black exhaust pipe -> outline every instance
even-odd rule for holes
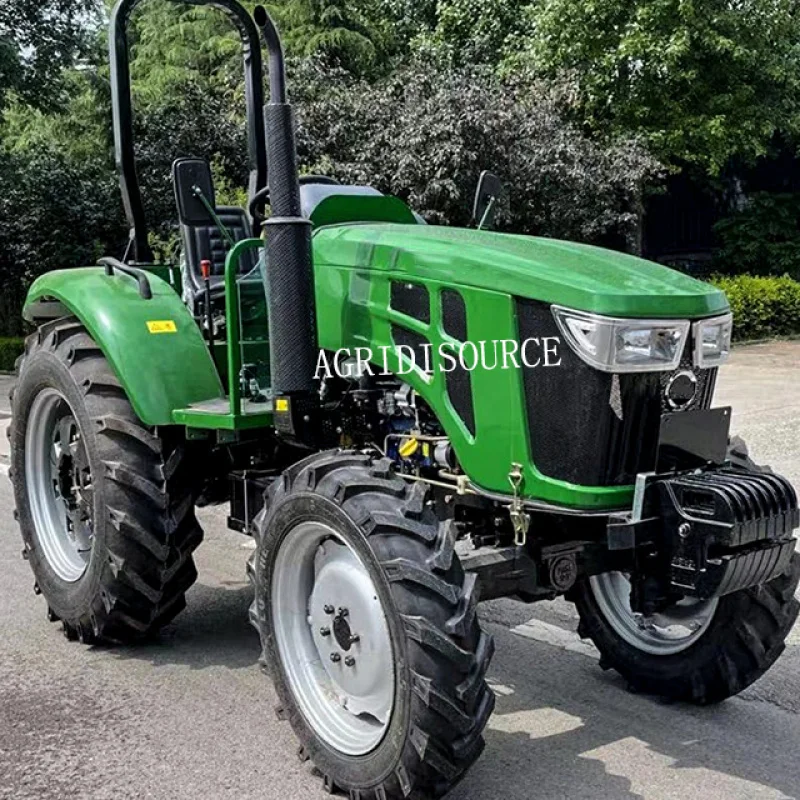
[[[254,9],[255,22],[261,30],[269,55],[270,98],[265,110],[268,179],[271,213],[265,224],[269,261],[266,273],[271,357],[271,370],[276,426],[280,432],[306,440],[312,426],[314,401],[316,397],[314,375],[317,358],[317,338],[310,221],[301,216],[293,109],[287,101],[283,49],[275,24],[263,6]],[[308,432],[301,437],[298,422]]]

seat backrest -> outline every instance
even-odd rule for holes
[[[172,174],[179,217],[182,242],[186,267],[184,281],[193,296],[203,290],[201,264],[205,259],[211,263],[211,284],[220,284],[224,275],[226,257],[231,247],[228,236],[235,242],[252,237],[252,224],[244,210],[237,207],[223,206],[217,207],[214,187],[210,167],[205,160],[197,158],[179,158],[173,163]],[[250,250],[244,253],[239,263],[239,274],[246,274],[256,266],[258,254],[256,250]],[[197,189],[214,210],[225,233],[212,217],[204,203],[197,194]]]
[[[203,260],[211,261],[211,276],[224,276],[226,256],[230,249],[230,245],[223,233],[215,223],[200,225],[180,225],[187,266],[194,273],[198,280],[202,279],[200,264]],[[235,242],[252,237],[252,227],[244,210],[238,207],[222,206],[215,209],[220,221]],[[257,250],[250,250],[245,253],[240,261],[239,269],[240,275],[253,269],[257,259]]]

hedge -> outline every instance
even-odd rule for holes
[[[800,334],[800,283],[787,276],[775,277],[741,275],[737,276],[715,276],[710,281],[726,293],[734,316],[733,339],[739,341],[760,339],[777,336],[790,336]]]
[[[16,359],[21,355],[24,350],[24,338],[20,337],[0,337],[0,371],[10,372],[14,371]]]

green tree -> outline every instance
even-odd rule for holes
[[[154,106],[170,102],[190,87],[198,88],[215,96],[227,97],[233,110],[237,101],[243,102],[242,80],[241,41],[238,33],[224,12],[214,7],[200,7],[164,0],[149,0],[136,9],[130,22],[131,72],[135,101],[138,107]],[[251,11],[256,2],[244,2]]]
[[[496,65],[515,48],[520,37],[528,33],[528,11],[531,0],[498,0],[488,3],[483,0],[437,0],[435,21],[428,34],[423,28],[414,43],[418,49],[440,48],[454,64],[478,63]]]
[[[5,0],[0,6],[0,110],[9,93],[15,93],[33,106],[44,108],[57,101],[62,88],[61,77],[63,68],[72,65],[78,57],[86,52],[92,41],[97,12],[97,0]]]
[[[390,38],[388,27],[379,21],[376,4],[357,0],[289,0],[272,8],[281,23],[288,52],[298,55],[320,57],[332,66],[341,68],[355,75],[362,76],[370,74],[386,55],[390,45]]]
[[[546,0],[531,7],[529,36],[520,40],[517,54],[506,61],[508,70],[527,60],[550,75],[567,69],[577,76],[585,123],[595,132],[642,136],[659,157],[674,162],[695,162],[714,175],[735,155],[748,161],[764,153],[775,131],[794,132],[800,129],[800,9],[796,0],[592,0],[580,4],[571,0]]]
[[[19,334],[23,328],[20,312],[27,287],[34,278],[46,271],[95,263],[96,258],[105,253],[119,252],[126,233],[116,178],[102,154],[84,162],[74,163],[55,146],[12,153],[0,150],[0,238],[0,272],[3,276],[3,291],[0,297],[0,327],[4,334]]]
[[[480,170],[492,169],[506,181],[509,200],[499,222],[509,230],[632,248],[638,223],[637,209],[643,187],[658,171],[657,165],[636,142],[625,140],[612,145],[594,142],[564,116],[569,87],[540,82],[517,85],[500,81],[487,69],[442,67],[426,62],[402,68],[376,84],[349,80],[346,75],[297,76],[303,89],[298,98],[300,158],[310,171],[327,173],[347,183],[365,183],[405,199],[430,222],[458,225],[470,225],[471,202]]]
[[[715,231],[720,245],[715,255],[714,266],[726,274],[747,273],[754,275],[779,275],[788,274],[796,279],[800,278],[800,196],[796,193],[773,193],[759,192],[750,197],[745,206],[716,224]]]

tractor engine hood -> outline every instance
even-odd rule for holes
[[[459,284],[483,288],[608,316],[649,318],[696,318],[727,312],[728,304],[724,293],[712,286],[655,263],[629,255],[597,247],[544,238],[449,227],[376,223],[322,227],[314,234],[314,260],[316,270],[327,265],[365,270],[383,270],[411,280],[419,278],[452,286]]]

